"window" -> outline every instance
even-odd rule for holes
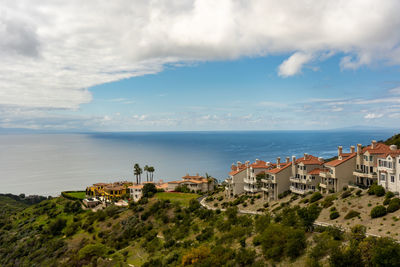
[[[393,176],[391,176],[391,182],[394,183],[394,181],[395,177]]]
[[[356,167],[357,166],[356,168],[359,169],[359,165],[357,163]]]
[[[370,173],[373,173],[373,166],[370,166]]]
[[[385,181],[385,174],[381,174],[381,181]]]
[[[373,161],[373,156],[369,156],[369,161]]]

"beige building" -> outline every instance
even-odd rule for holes
[[[214,189],[214,179],[209,179],[209,180],[202,176],[199,176],[199,174],[194,175],[196,176],[191,176],[187,174],[181,178],[183,179],[179,181],[174,181],[168,182],[168,191],[175,191],[176,188],[181,185],[185,185],[192,191],[196,192],[200,191],[202,192],[206,192],[210,191]]]
[[[160,181],[156,183],[152,182],[144,182],[141,184],[135,184],[133,185],[128,187],[129,192],[130,196],[131,199],[136,202],[136,201],[140,200],[143,194],[143,188],[145,184],[150,183],[154,183],[156,187],[157,190],[161,190],[160,189],[167,191],[168,187],[168,184],[163,182],[161,179]]]
[[[263,193],[263,199],[268,200],[266,201],[274,200],[278,199],[278,195],[284,192],[289,190],[290,186],[290,177],[292,174],[292,170],[291,168],[292,164],[288,160],[284,163],[280,163],[280,158],[277,158],[277,162],[275,168],[270,169],[265,171],[266,177],[260,181],[263,183],[261,189]]]
[[[244,193],[244,180],[247,176],[248,175],[247,170],[249,166],[249,162],[243,163],[242,164],[239,160],[236,165],[232,164],[231,168],[231,172],[229,172],[229,176],[230,177],[225,180],[226,184],[225,189],[225,194],[228,198]]]
[[[378,158],[383,155],[391,152],[390,147],[382,143],[377,143],[374,139],[369,146],[362,148],[361,144],[357,144],[356,163],[356,168],[353,174],[355,177],[355,181],[357,185],[364,186],[370,186],[373,182],[377,182],[378,174],[377,164],[378,162]]]
[[[382,186],[387,190],[398,193],[400,193],[400,150],[398,150],[396,145],[389,146],[390,152],[378,156],[378,162],[377,167],[378,175],[377,173],[378,179],[378,184]]]
[[[257,159],[254,163],[250,164],[248,168],[246,170],[246,176],[244,179],[244,191],[245,193],[252,194],[257,193],[261,191],[261,181],[257,181],[257,175],[262,174],[260,173],[265,173],[265,171],[273,168],[276,167],[276,164],[272,164],[269,162],[267,162]]]
[[[293,155],[292,160],[292,169],[291,167],[292,173],[290,179],[290,192],[298,194],[305,194],[308,192],[312,191],[312,192],[317,190],[320,179],[320,173],[322,169],[322,165],[324,164],[324,159],[316,157],[305,153],[304,156],[296,160],[296,159]]]
[[[343,187],[355,182],[355,179],[353,175],[356,165],[356,155],[357,155],[354,151],[354,146],[350,146],[350,153],[343,153],[342,146],[338,146],[338,158],[324,164],[324,169],[320,173],[321,181],[319,185],[322,193],[326,193],[330,191],[337,192],[343,189]]]

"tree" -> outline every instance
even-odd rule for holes
[[[153,181],[153,174],[155,170],[156,169],[152,166],[150,166],[148,167],[148,171],[150,174],[150,181]]]
[[[156,186],[152,183],[146,183],[143,187],[142,191],[143,197],[151,197],[149,196],[149,192],[151,196],[151,194],[155,194],[157,191]]]
[[[149,175],[148,177],[149,171],[149,166],[147,165],[145,165],[143,169],[146,173],[146,180],[148,183],[149,179]]]
[[[141,183],[141,175],[143,172],[144,171],[140,168],[139,164],[136,163],[134,166],[134,174],[136,177],[136,183],[139,184]]]

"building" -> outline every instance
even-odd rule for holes
[[[123,182],[107,183],[99,183],[93,184],[93,185],[86,188],[86,195],[90,197],[101,197],[105,200],[113,200],[115,199],[124,197],[128,192],[127,187],[128,189],[128,186],[132,185],[132,182],[124,181]]]
[[[388,147],[390,151],[379,156],[378,157],[377,172],[378,180],[378,184],[382,186],[387,190],[398,193],[400,193],[400,151],[395,144]]]
[[[350,147],[350,153],[343,153],[342,146],[339,146],[337,159],[332,160],[324,164],[324,169],[320,173],[321,180],[319,184],[320,189],[322,193],[337,192],[343,189],[343,187],[355,182],[355,179],[353,173],[356,168],[356,158],[355,147],[353,146]]]
[[[229,178],[225,180],[226,184],[225,189],[225,194],[227,198],[228,198],[244,193],[244,180],[247,176],[247,170],[249,163],[249,162],[244,163],[244,164],[239,161],[238,160],[237,165],[233,164],[232,163],[231,170],[229,173]]]
[[[290,192],[298,194],[305,194],[308,192],[317,190],[320,179],[321,181],[320,174],[324,161],[322,158],[309,155],[305,152],[304,156],[296,160],[296,159],[293,155],[292,160],[292,167],[291,169],[292,173],[290,177]]]
[[[371,185],[378,180],[377,168],[378,158],[382,156],[391,152],[390,147],[382,143],[377,143],[374,139],[369,146],[362,148],[361,144],[357,144],[356,163],[356,168],[353,174],[355,176],[355,180],[356,184],[362,187],[367,187]]]
[[[182,186],[185,185],[187,186],[189,190],[196,192],[207,192],[214,189],[214,179],[212,178],[208,179],[198,174],[194,175],[196,176],[191,176],[187,174],[181,178],[183,179],[179,181],[174,181],[168,182],[168,191],[175,191],[178,186]]]
[[[272,164],[269,162],[267,162],[257,159],[254,163],[250,164],[248,168],[247,167],[245,171],[246,175],[243,181],[244,188],[243,186],[243,188],[245,193],[249,194],[253,194],[257,193],[261,191],[261,179],[257,179],[257,177],[260,173],[265,174],[265,171],[273,168],[276,167],[276,164]]]
[[[290,186],[290,178],[292,174],[292,163],[287,160],[285,163],[281,163],[278,156],[276,166],[273,168],[265,171],[265,178],[261,179],[262,185],[261,189],[263,193],[263,199],[268,200],[266,201],[274,200],[278,199],[278,195],[284,192],[289,190]]]
[[[164,183],[161,179],[160,181],[156,183],[152,182],[144,182],[141,184],[135,184],[128,187],[130,196],[131,199],[136,202],[136,201],[140,200],[143,195],[143,188],[145,184],[150,183],[154,183],[156,187],[157,190],[161,190],[168,191],[168,183]]]

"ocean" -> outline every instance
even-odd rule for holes
[[[98,182],[109,182],[123,180],[134,180],[133,171],[133,163],[139,163],[142,167],[147,164],[155,168],[154,179],[167,181],[179,179],[187,173],[204,175],[206,173],[220,180],[227,178],[232,162],[260,159],[273,162],[279,156],[283,162],[285,157],[294,155],[299,157],[306,153],[327,158],[337,155],[337,145],[342,145],[345,151],[349,151],[349,147],[358,143],[368,145],[372,139],[383,140],[393,135],[394,131],[380,130],[378,131],[268,131],[202,132],[146,132],[112,133],[50,134],[0,134],[0,193],[52,195],[56,196],[65,190],[84,190],[86,186]],[[146,180],[145,172],[142,176],[142,181]]]

